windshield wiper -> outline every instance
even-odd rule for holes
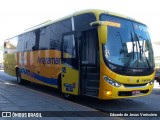
[[[138,45],[140,53],[140,60],[142,60],[142,49],[143,49],[141,45],[140,44],[139,38],[137,34],[134,32],[136,40],[138,43]],[[138,51],[137,50],[137,52],[138,52]]]
[[[149,68],[151,68],[151,66],[147,58],[145,53],[144,52],[144,48],[143,50],[144,47],[144,40],[145,40],[141,35],[140,38],[141,36],[143,43],[142,41],[142,45],[143,47],[141,48],[142,52],[141,50],[142,54],[142,56],[143,54],[147,62]]]
[[[120,54],[123,54],[121,53],[125,54],[126,51],[124,42],[123,42],[120,32],[117,32],[117,37],[118,35],[122,45],[122,50],[120,50]],[[131,60],[131,58],[129,59],[129,63],[127,61],[126,65],[124,65],[124,69],[128,68],[128,66],[129,64]]]
[[[144,44],[144,38],[143,40],[142,35],[141,37],[143,42],[141,47],[140,43],[139,38],[137,34],[135,32],[136,39],[138,42],[138,44],[140,52],[140,60],[142,60],[142,56],[143,54],[147,62],[149,69],[151,67],[149,62],[143,50]]]
[[[134,56],[135,52],[135,49],[134,51],[135,46],[132,33],[130,30],[131,38],[132,48],[132,56],[130,57],[128,61],[125,66],[125,67],[129,68],[128,67],[132,59],[132,57],[133,55],[133,61],[134,59],[135,54]]]
[[[134,48],[135,46],[132,34],[132,32],[130,32],[131,36],[132,47],[133,57],[134,60],[134,52],[135,54]]]

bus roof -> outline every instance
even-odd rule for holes
[[[87,9],[89,10],[84,10],[78,11],[72,14],[61,18],[57,20],[52,21],[50,20],[46,22],[43,23],[45,24],[42,23],[36,26],[26,29],[29,31],[26,31],[26,32],[34,30],[39,28],[44,27],[57,22],[61,21],[65,19],[72,18],[70,17],[76,16],[87,13],[91,13],[95,14],[95,15],[98,21],[99,19],[99,15],[103,13],[105,13],[111,15],[116,16],[127,19],[134,20],[134,19],[127,16],[121,14],[108,11],[104,10],[92,9]]]
[[[51,21],[53,20],[49,20],[44,22],[32,27],[25,29],[23,33],[22,31],[22,33],[15,36],[13,37],[15,37],[22,34],[35,30],[46,26],[50,25],[54,23],[59,22],[63,20],[68,19],[72,17],[87,13],[91,13],[95,14],[95,15],[98,21],[99,19],[99,15],[103,13],[105,13],[111,15],[116,16],[127,19],[134,21],[136,20],[134,19],[129,17],[121,14],[109,11],[96,9],[86,9],[88,10],[83,10],[75,12],[74,13],[67,16],[61,18],[57,20]],[[142,22],[136,21],[137,22],[141,23]],[[13,38],[12,36],[11,38]],[[9,37],[8,39],[10,39]]]

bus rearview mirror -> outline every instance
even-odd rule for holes
[[[96,22],[91,22],[90,25],[93,26],[98,27],[98,33],[99,39],[101,44],[105,44],[107,40],[107,36],[108,32],[107,33],[108,29],[107,31],[107,26],[106,22],[102,21],[94,21]]]
[[[106,44],[108,32],[107,33],[108,29],[107,31],[107,26],[105,25],[102,25],[98,26],[98,31],[99,39],[101,44]]]

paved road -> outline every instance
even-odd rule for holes
[[[78,97],[71,101],[68,101],[62,98],[59,92],[51,88],[35,84],[31,84],[27,86],[21,86],[16,83],[16,79],[17,78],[6,75],[3,71],[0,71],[1,86],[0,87],[0,104],[4,105],[0,107],[0,111],[9,110],[18,110],[25,111],[23,110],[31,111],[35,111],[33,110],[40,111],[89,111],[93,111],[97,110],[107,114],[106,111],[120,112],[121,111],[129,111],[133,114],[133,111],[140,111],[138,112],[146,111],[153,112],[151,111],[156,111],[156,112],[160,111],[160,88],[159,84],[155,82],[155,86],[151,95],[143,97],[131,99],[112,100],[106,101],[102,101],[95,99],[87,97]],[[156,117],[104,117],[106,118],[101,117],[101,119],[116,119],[120,120],[125,119],[123,120],[148,119],[160,119],[160,118]],[[83,117],[78,117],[78,119],[91,119],[95,120],[98,118],[92,117],[93,118]],[[71,119],[70,117],[57,117],[54,119]],[[72,119],[75,119],[74,116]],[[35,119],[39,119],[41,118],[37,118]]]
[[[41,113],[42,118],[40,118],[40,114],[39,114],[38,118],[31,118],[34,120],[76,120],[95,120],[100,119],[104,120],[109,119],[115,120],[118,118],[114,117],[107,117],[106,119],[107,114],[98,111],[92,108],[79,104],[75,102],[69,101],[62,98],[59,92],[52,88],[50,88],[43,86],[35,84],[31,84],[27,86],[22,86],[17,84],[16,82],[16,78],[5,74],[3,71],[0,71],[0,110],[1,112],[8,111],[6,112],[11,112],[12,116],[11,118],[7,118],[1,117],[0,120],[27,120],[28,118],[15,117],[20,113],[22,114],[18,116],[28,116],[31,111]],[[55,116],[53,117],[43,117],[43,115],[51,116]],[[99,115],[104,116],[102,117],[96,117]],[[94,117],[89,117],[91,116],[96,116]],[[48,112],[43,112],[43,111],[47,111]],[[0,117],[3,114],[1,113]]]

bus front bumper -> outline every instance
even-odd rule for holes
[[[145,85],[141,86],[131,86],[133,87],[129,86],[121,85],[121,87],[116,87],[112,86],[109,84],[105,85],[105,87],[103,87],[99,93],[99,99],[107,100],[108,99],[114,99],[129,98],[133,98],[137,97],[144,96],[151,94],[154,84],[151,85],[148,83],[144,86]]]

